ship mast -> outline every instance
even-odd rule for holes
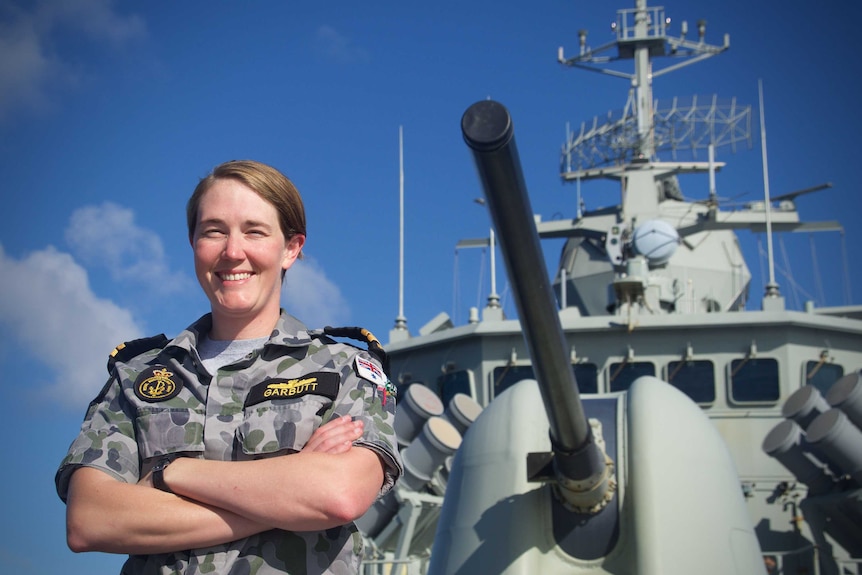
[[[647,11],[646,0],[637,0],[636,5],[634,38],[643,39],[635,43],[634,54],[635,67],[634,84],[636,103],[636,114],[638,133],[638,141],[636,147],[636,157],[652,159],[655,153],[653,142],[652,86],[650,54],[650,15]]]
[[[617,313],[652,313],[729,309],[736,305],[747,285],[738,290],[733,270],[702,266],[703,259],[690,256],[694,247],[673,257],[685,234],[696,233],[667,216],[678,202],[686,202],[678,186],[679,174],[710,173],[709,200],[696,208],[703,216],[695,223],[714,223],[717,207],[714,175],[725,163],[715,161],[715,149],[750,140],[750,107],[738,105],[735,99],[721,101],[716,97],[669,98],[661,103],[653,94],[654,79],[724,52],[730,47],[728,34],[722,44],[707,44],[705,20],[696,22],[696,37],[689,40],[687,22],[672,26],[662,7],[649,7],[646,0],[635,0],[633,8],[619,10],[611,27],[615,37],[611,42],[593,49],[587,42],[587,30],[579,30],[579,52],[568,58],[560,47],[557,58],[563,65],[621,78],[628,82],[628,97],[622,112],[612,112],[582,124],[579,130],[568,130],[561,161],[563,181],[581,183],[586,180],[605,179],[619,182],[620,202],[612,212],[581,215],[568,232],[545,225],[539,234],[583,238],[611,264],[613,297],[608,301],[578,288],[584,279],[597,275],[592,263],[586,260],[570,260],[560,275],[560,291],[572,286],[579,311],[592,314],[613,310]],[[698,243],[699,254],[711,260],[728,257],[716,235],[709,243]],[[708,152],[708,160],[696,157],[699,151]],[[706,287],[705,293],[696,295],[699,286]]]
[[[617,124],[614,136],[618,141],[615,151],[602,155],[605,161],[624,161],[626,152],[632,153],[631,159],[654,159],[656,151],[652,85],[653,79],[723,52],[729,48],[729,35],[725,35],[723,45],[713,45],[705,43],[706,21],[697,21],[698,41],[687,40],[688,24],[683,20],[678,38],[668,36],[670,21],[665,15],[663,7],[648,7],[646,0],[635,0],[635,9],[622,9],[617,12],[617,19],[611,26],[616,35],[616,40],[594,49],[587,45],[587,30],[579,30],[579,54],[572,57],[565,57],[563,46],[558,49],[558,61],[565,65],[626,79],[631,83],[632,91],[625,115]],[[586,139],[597,140],[596,136],[612,126],[606,124],[591,130],[582,128],[580,135],[573,134],[569,145],[570,149]],[[626,72],[603,66],[619,60],[634,60],[634,72]],[[664,56],[683,60],[657,70],[653,69],[654,58]],[[618,51],[614,57],[604,53],[614,48]],[[632,118],[637,122],[634,126],[630,125]],[[727,143],[734,143],[739,138],[734,138]]]
[[[655,78],[721,53],[729,48],[729,36],[725,35],[723,45],[711,45],[704,41],[706,22],[700,19],[697,24],[698,37],[696,41],[686,39],[688,28],[686,21],[682,23],[679,36],[669,37],[670,18],[666,18],[663,7],[648,7],[646,0],[635,0],[635,8],[619,10],[612,27],[617,39],[593,50],[587,43],[587,30],[579,31],[579,54],[566,59],[561,46],[557,59],[563,64],[625,79],[630,82],[629,98],[622,116],[618,120],[593,121],[592,126],[582,125],[580,132],[573,132],[565,145],[563,155],[563,180],[578,181],[595,178],[619,179],[622,187],[622,216],[624,221],[633,214],[651,218],[657,213],[659,198],[654,194],[630,194],[631,189],[649,189],[656,180],[681,171],[708,171],[707,162],[691,162],[683,167],[680,162],[664,163],[658,161],[657,152],[661,149],[694,149],[708,145],[733,144],[748,137],[738,129],[744,116],[735,110],[717,115],[689,113],[675,102],[672,111],[658,123],[651,83]],[[625,72],[606,65],[621,60],[634,60],[634,72]],[[657,57],[667,57],[680,60],[657,70],[653,68]],[[697,123],[726,122],[728,129],[714,131],[711,126],[698,126]],[[694,100],[687,111],[694,112],[700,107]],[[597,169],[606,163],[615,167]],[[606,54],[616,48],[616,55]],[[703,133],[710,134],[707,139],[702,138]]]

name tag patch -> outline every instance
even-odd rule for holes
[[[280,399],[296,399],[308,394],[320,395],[334,400],[338,392],[341,377],[335,372],[313,372],[296,378],[274,378],[268,379],[253,387],[250,391],[245,402],[245,407],[268,401]]]

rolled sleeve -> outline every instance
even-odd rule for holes
[[[106,386],[102,394],[90,405],[79,434],[72,443],[55,476],[55,483],[58,495],[65,502],[67,497],[69,480],[73,472],[80,467],[92,467],[105,472],[119,480],[129,483],[138,482],[140,467],[137,442],[135,438],[132,420],[124,408],[123,397],[120,384],[115,379]]]
[[[396,408],[396,397],[382,386],[358,376],[354,370],[352,365],[344,371],[344,377],[339,397],[340,403],[335,410],[335,416],[348,415],[363,422],[363,435],[354,444],[374,451],[384,463],[384,482],[377,497],[382,497],[391,489],[404,471],[397,445],[394,423]],[[372,359],[367,354],[361,353],[365,359]]]

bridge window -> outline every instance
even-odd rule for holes
[[[834,383],[844,375],[844,371],[843,366],[835,364],[829,364],[816,361],[807,361],[805,367],[805,379],[802,383],[811,385],[818,389],[824,397],[833,383]]]
[[[444,405],[448,405],[450,401],[456,394],[461,393],[465,394],[475,399],[472,381],[473,375],[470,370],[459,370],[442,375],[437,379],[438,391]]]
[[[688,361],[677,361],[669,362],[667,366],[667,381],[699,404],[712,404],[715,400],[715,375],[713,362],[706,360],[690,360]]]
[[[642,376],[655,376],[655,365],[650,362],[624,362],[620,363],[611,363],[609,373],[610,392],[623,391],[627,390],[636,379]]]
[[[590,363],[577,363],[572,366],[576,380],[579,393],[584,394],[593,394],[598,393],[598,368],[596,364]]]
[[[780,393],[778,364],[777,360],[769,358],[744,358],[731,361],[730,369],[730,387],[731,401],[739,403],[762,402],[774,402],[778,400]]]
[[[493,392],[495,397],[519,381],[526,379],[535,379],[532,366],[528,365],[518,366],[506,366],[495,368],[493,371]]]
[[[507,366],[495,368],[493,374],[494,397],[495,397],[519,381],[526,379],[536,379],[532,366],[527,365],[523,366]],[[598,393],[598,369],[596,365],[591,363],[573,364],[572,367],[580,394]]]

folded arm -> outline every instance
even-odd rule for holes
[[[71,476],[67,500],[67,543],[73,551],[97,551],[134,554],[162,553],[227,543],[276,527],[300,530],[289,526],[307,524],[283,515],[292,510],[290,501],[279,501],[280,512],[261,512],[261,507],[273,507],[276,489],[284,489],[285,485],[327,486],[333,483],[328,476],[352,473],[352,460],[364,461],[371,455],[378,469],[382,469],[377,456],[367,449],[352,446],[352,442],[362,435],[362,424],[353,422],[348,417],[334,420],[316,430],[302,452],[289,456],[249,462],[221,462],[182,458],[172,463],[165,472],[165,479],[176,494],[163,492],[153,488],[149,474],[137,484],[125,483],[98,469],[87,467],[78,468]],[[333,518],[345,515],[344,493],[334,493],[330,486],[319,492],[322,498],[333,500],[314,513],[314,518],[330,526],[347,523]],[[300,502],[306,497],[300,492],[289,497],[294,498],[298,516],[307,516],[311,507]],[[284,465],[266,465],[268,472],[259,463],[285,461]],[[229,492],[213,494],[209,491],[227,488]],[[328,507],[340,510],[340,515],[327,512]],[[202,475],[189,478],[184,471]],[[278,476],[286,469],[291,469],[287,476]],[[382,471],[376,488],[382,483]],[[237,501],[248,498],[254,501]]]
[[[172,463],[164,472],[165,483],[176,493],[194,500],[236,513],[253,521],[292,531],[322,530],[347,523],[361,516],[376,499],[384,479],[384,464],[375,452],[367,448],[354,446],[342,453],[302,452],[288,456],[241,462],[228,462],[194,459],[181,459]]]
[[[70,480],[66,519],[68,545],[74,552],[89,551],[136,554],[152,554],[213,545],[235,540],[269,529],[269,527],[228,511],[192,501],[142,485],[125,483],[98,469],[83,467],[75,471]]]

